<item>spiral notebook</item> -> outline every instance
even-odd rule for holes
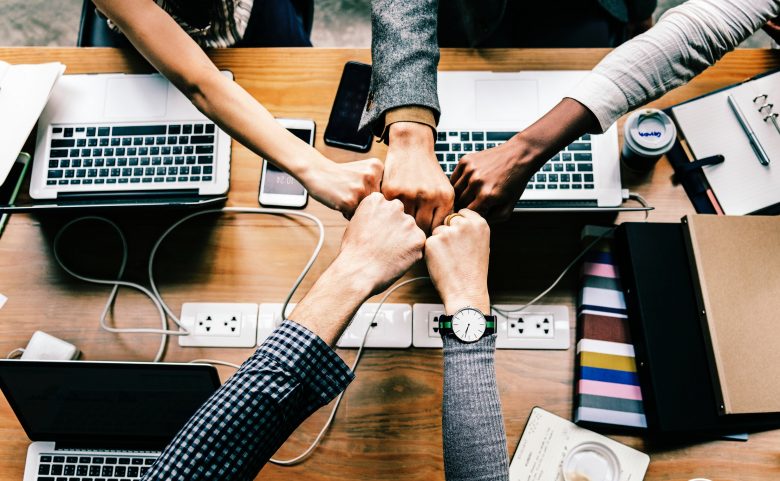
[[[726,160],[722,163],[703,167],[704,175],[725,214],[730,215],[742,215],[755,213],[780,203],[780,118],[780,71],[770,73],[676,106],[671,109],[680,131],[692,153],[698,159],[722,154]],[[769,157],[769,165],[762,165],[745,131],[728,102],[729,94],[739,106],[749,127],[754,131],[758,142]]]

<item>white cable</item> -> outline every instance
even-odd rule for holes
[[[644,207],[648,209],[644,211],[644,215],[645,215],[644,219],[645,223],[648,220],[650,212],[650,207],[648,202],[638,193],[633,192],[629,192],[628,198],[636,201]]]
[[[167,342],[167,335],[186,335],[188,332],[172,331],[167,329],[167,320],[161,304],[147,288],[138,284],[121,280],[126,267],[128,256],[128,248],[125,236],[117,224],[107,218],[96,216],[87,216],[72,220],[63,226],[56,234],[53,243],[53,254],[56,261],[61,268],[74,278],[90,283],[113,286],[99,319],[100,327],[108,332],[117,333],[158,334],[162,336],[158,351],[153,361],[158,362],[163,358]],[[80,275],[67,267],[59,256],[59,244],[64,232],[77,223],[90,220],[107,223],[117,232],[122,244],[122,257],[116,279],[102,279]],[[106,318],[115,301],[119,286],[129,287],[138,290],[149,298],[155,306],[160,317],[161,329],[141,328],[114,328],[106,324]]]
[[[330,427],[334,419],[339,406],[346,391],[343,391],[337,398],[328,418],[323,427],[308,448],[301,454],[293,458],[285,460],[270,458],[269,461],[280,466],[293,466],[299,464],[308,458],[321,441],[324,435]],[[391,295],[398,289],[406,285],[417,281],[431,279],[426,276],[409,279],[398,284],[388,290],[379,303],[375,312],[367,326],[363,336],[355,358],[350,368],[354,373],[361,358],[368,334],[373,327],[377,316],[387,299]]]
[[[236,370],[240,368],[240,366],[236,364],[225,361],[209,359],[196,359],[187,362],[190,363],[208,364],[215,365],[220,365],[234,368]]]

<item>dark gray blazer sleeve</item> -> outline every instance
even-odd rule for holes
[[[368,100],[361,121],[361,129],[371,126],[375,134],[380,135],[384,128],[384,115],[387,110],[410,105],[427,107],[433,110],[437,123],[440,112],[437,91],[437,69],[439,58],[437,31],[438,0],[372,0],[372,58],[373,70]]]

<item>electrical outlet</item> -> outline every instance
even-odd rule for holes
[[[494,310],[493,315],[497,316],[497,333],[496,348],[501,349],[557,349],[564,350],[570,348],[569,318],[567,306],[558,306],[546,305],[538,306],[534,305],[515,313],[508,312],[508,318]],[[443,304],[413,304],[413,346],[421,348],[441,348],[443,344],[438,331],[438,324],[434,319],[444,313]],[[516,305],[498,305],[493,307],[506,311],[510,311],[522,306]]]
[[[507,337],[510,339],[554,339],[554,331],[553,318],[552,314],[541,313],[535,314],[521,312],[519,313],[509,313],[507,320]]]
[[[337,348],[359,348],[367,328],[369,329],[365,343],[365,347],[372,348],[393,348],[404,349],[412,346],[412,307],[408,304],[397,304],[385,303],[377,313],[378,304],[371,303],[362,305],[337,342]],[[374,326],[368,327],[373,318]]]
[[[444,314],[444,306],[441,304],[428,304],[420,303],[413,305],[413,346],[420,348],[442,348],[443,344],[438,329],[437,317]]]
[[[180,319],[182,324],[191,334],[186,336],[178,336],[179,345],[187,347],[253,347],[256,341],[257,327],[258,305],[250,303],[183,303]]]
[[[519,305],[494,305],[493,313],[497,318],[497,335],[496,348],[501,349],[538,349],[565,350],[570,347],[570,328],[568,307],[561,305],[535,305],[529,306],[521,311],[511,312],[523,306]],[[507,313],[506,317],[500,313],[496,309]]]

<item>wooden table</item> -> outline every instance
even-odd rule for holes
[[[406,350],[369,350],[361,362],[332,428],[310,460],[294,469],[268,465],[262,472],[263,479],[341,480],[346,479],[443,480],[441,437],[441,351],[410,348]],[[163,295],[175,312],[186,301],[243,302],[281,302],[316,241],[316,229],[289,220],[260,216],[224,215],[187,224],[169,239],[160,252],[157,270]],[[157,335],[115,335],[99,330],[98,317],[110,289],[75,281],[56,266],[51,253],[52,236],[66,218],[51,216],[46,218],[15,214],[0,241],[0,292],[10,299],[0,311],[0,354],[25,345],[34,330],[40,329],[76,344],[87,360],[150,360],[158,347]],[[238,82],[277,116],[313,118],[317,124],[316,148],[337,161],[357,160],[361,155],[324,146],[322,137],[343,64],[349,60],[370,61],[369,50],[331,49],[214,50],[210,56],[220,68],[232,70]],[[494,228],[490,284],[493,302],[522,302],[544,289],[579,250],[579,233],[585,223],[641,220],[642,213],[625,213],[617,216],[518,214],[510,223]],[[653,447],[639,437],[616,438],[652,455],[647,480],[686,480],[699,476],[717,480],[780,480],[780,431],[752,434],[748,443],[718,441],[670,448]],[[574,348],[567,351],[497,351],[497,372],[511,456],[514,452],[531,407],[539,405],[564,417],[571,418]],[[536,70],[591,69],[608,50],[452,50],[443,52],[440,67],[445,70]],[[0,48],[0,59],[13,63],[60,61],[68,66],[67,73],[106,72],[147,72],[150,68],[136,54],[106,49]],[[685,87],[680,88],[653,104],[667,106],[780,66],[780,55],[771,51],[743,50],[733,53]],[[655,208],[650,221],[675,221],[693,210],[681,187],[672,185],[670,166],[663,160],[651,174],[641,177],[624,173],[624,186],[642,194]],[[86,227],[69,238],[66,261],[83,272],[112,277],[118,267],[118,241],[101,226]],[[128,278],[145,284],[145,262],[152,242],[176,216],[161,214],[157,217],[132,215],[112,216],[131,236]],[[0,403],[0,481],[21,479],[28,440],[5,400]],[[261,162],[250,151],[234,142],[229,206],[256,206]],[[341,216],[312,201],[306,210],[322,218],[328,237],[323,252],[295,299],[304,294],[336,253],[345,224]],[[156,313],[146,298],[122,289],[112,317],[117,326],[157,326]],[[179,348],[175,340],[169,343],[167,361],[184,361],[205,357],[240,362],[251,354],[251,349]],[[281,457],[297,453],[318,432],[327,410],[323,409],[306,422],[280,450]],[[570,275],[543,302],[568,305],[573,318],[577,274]],[[439,302],[431,287],[420,284],[402,288],[391,302]],[[370,155],[384,158],[384,146],[374,144]],[[424,274],[424,267],[417,266],[408,276]],[[340,351],[349,363],[355,352]],[[232,371],[220,368],[224,380]]]

